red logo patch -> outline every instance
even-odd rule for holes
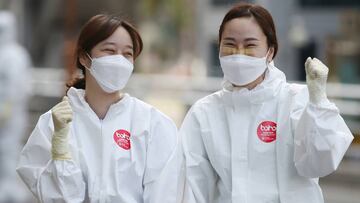
[[[276,133],[277,125],[275,122],[269,121],[264,121],[260,123],[257,129],[257,134],[259,139],[264,142],[267,143],[274,142],[272,141],[276,140]]]
[[[120,129],[120,130],[115,131],[113,136],[114,140],[117,144],[117,145],[126,150],[129,150],[131,148],[130,137],[130,133],[128,131]]]

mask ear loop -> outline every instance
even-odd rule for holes
[[[269,48],[266,54],[265,59],[266,68],[264,76],[264,80],[269,70],[269,66],[271,62],[272,61],[268,61],[267,58],[269,54],[270,50],[270,48]]]
[[[266,64],[272,64],[273,63],[273,59],[269,59],[269,61],[265,61],[268,63]],[[266,56],[265,57],[267,58],[270,52],[271,48],[272,48],[274,47],[270,47],[267,52]]]
[[[85,52],[87,56],[88,56],[91,61],[93,61],[92,57],[87,53],[89,52]]]
[[[270,47],[267,51],[266,56],[265,54],[266,62],[267,64],[271,62],[267,60],[270,52]]]
[[[85,52],[85,53],[91,61],[92,63],[93,61],[92,57],[87,53],[89,52]],[[86,65],[82,65],[89,71],[90,71],[90,67],[89,69]]]

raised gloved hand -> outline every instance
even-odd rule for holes
[[[327,101],[326,90],[326,85],[328,73],[329,69],[319,60],[316,58],[310,59],[312,58],[308,57],[305,63],[306,76],[306,80],[309,92],[309,98],[310,102],[316,105],[321,103]]]
[[[71,156],[68,136],[70,127],[69,123],[72,121],[72,117],[73,113],[69,102],[68,97],[64,96],[61,102],[59,103],[51,109],[54,126],[54,134],[52,140],[52,159],[55,160],[70,160]]]

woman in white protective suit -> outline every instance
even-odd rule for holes
[[[102,14],[92,17],[83,27],[78,40],[76,52],[77,66],[84,73],[85,78],[76,81],[72,84],[63,101],[41,116],[27,143],[22,151],[17,171],[23,180],[40,202],[104,202],[108,203],[121,202],[128,203],[151,202],[175,202],[177,187],[176,153],[177,149],[177,129],[173,122],[167,117],[151,106],[121,91],[124,87],[132,73],[134,60],[140,53],[142,49],[142,41],[140,36],[132,25],[116,17]]]
[[[183,202],[209,203],[213,202],[254,203],[276,202],[289,203],[317,203],[324,202],[318,179],[327,175],[336,170],[353,138],[352,134],[339,114],[339,110],[327,98],[325,89],[328,71],[327,67],[317,59],[308,58],[305,63],[307,78],[307,85],[287,84],[284,73],[274,66],[273,60],[278,50],[275,28],[271,15],[261,6],[250,4],[237,4],[225,15],[219,30],[219,57],[224,76],[223,89],[196,102],[189,111],[180,129],[184,158],[185,179],[181,197]]]

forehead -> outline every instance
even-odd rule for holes
[[[243,17],[239,18],[236,18],[229,21],[225,24],[224,30],[221,38],[230,37],[237,39],[251,38],[266,39],[266,37],[261,28],[257,22],[253,17]]]
[[[99,43],[98,45],[102,45],[111,44],[120,47],[133,46],[132,40],[130,35],[129,32],[123,27],[121,26],[117,28],[112,35],[107,38]]]

